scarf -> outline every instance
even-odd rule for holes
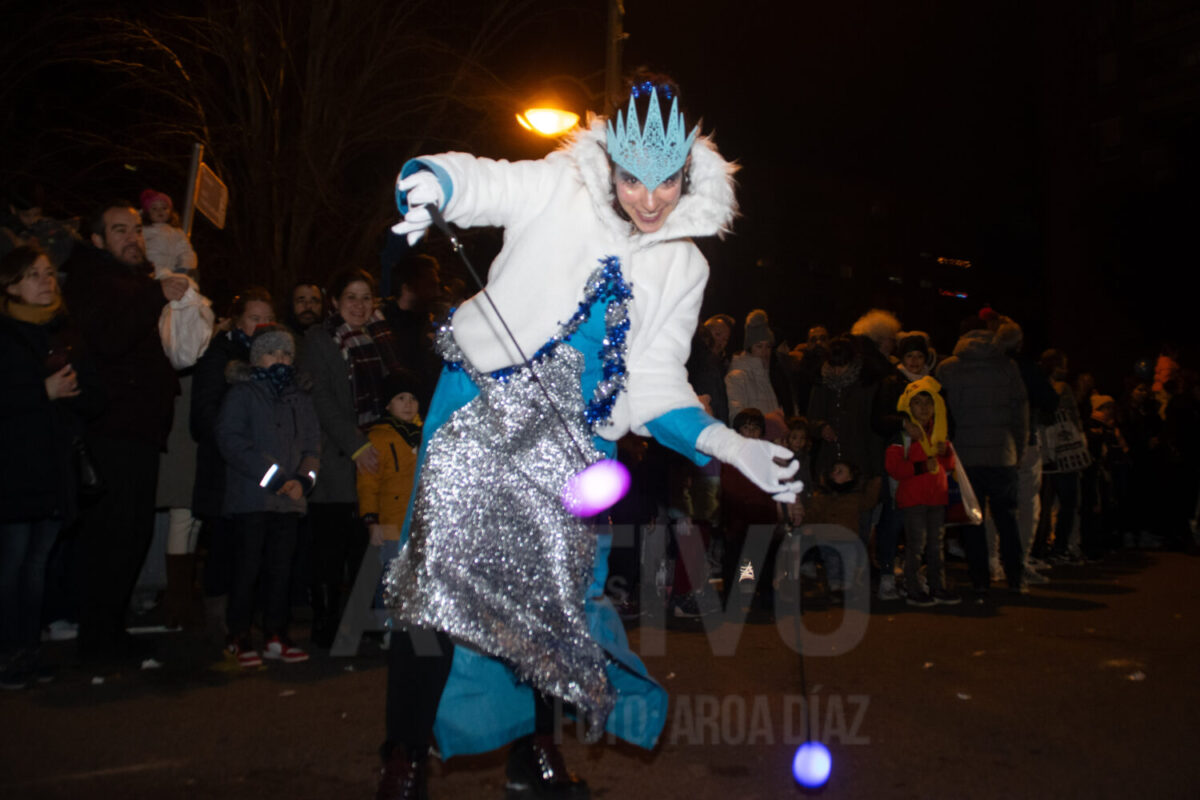
[[[385,414],[380,422],[388,424],[399,434],[406,444],[413,448],[417,448],[420,444],[422,433],[422,427],[419,421],[409,422],[399,419],[389,414]]]
[[[246,334],[241,328],[235,327],[230,332],[232,341],[245,348],[247,352],[250,350],[252,344],[250,335]]]
[[[6,298],[0,306],[0,312],[16,320],[38,325],[45,325],[54,319],[58,314],[64,310],[64,305],[60,296],[56,295],[55,299],[49,306],[38,306],[26,304],[16,300]]]
[[[385,376],[402,368],[393,333],[381,313],[376,309],[361,329],[354,329],[337,313],[324,322],[327,330],[338,345],[348,366],[357,421],[360,428],[365,428],[382,417],[388,400],[384,398],[383,380]]]
[[[927,364],[920,373],[913,373],[909,371],[901,364],[897,366],[899,370],[909,382],[917,381],[924,377],[928,376],[932,373],[930,368]]]
[[[277,363],[265,368],[256,366],[252,368],[252,379],[255,380],[268,382],[275,396],[281,396],[284,390],[293,383],[295,374],[294,368],[291,364]]]

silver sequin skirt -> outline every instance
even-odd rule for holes
[[[420,476],[408,540],[385,577],[385,599],[399,624],[442,630],[458,642],[506,662],[520,679],[542,692],[574,705],[586,720],[589,738],[599,738],[616,698],[605,673],[606,654],[590,635],[584,611],[585,592],[591,583],[596,544],[592,526],[566,512],[559,497],[569,476],[600,457],[585,425],[580,383],[584,357],[574,348],[561,343],[532,366],[526,365],[490,375],[476,372],[457,349],[448,322],[439,333],[438,344],[447,362],[461,364],[480,389],[480,394],[451,415],[430,440]],[[540,388],[544,387],[563,416],[561,420]],[[541,387],[530,377],[535,368]]]

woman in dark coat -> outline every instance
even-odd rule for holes
[[[327,293],[333,312],[324,322],[307,329],[296,366],[312,380],[312,397],[322,432],[321,452],[322,474],[310,498],[313,621],[312,640],[318,647],[331,647],[339,623],[343,584],[352,586],[367,545],[367,532],[358,515],[356,471],[376,472],[380,457],[364,432],[381,417],[389,399],[383,396],[383,377],[404,368],[391,327],[375,306],[375,280],[363,270],[350,268],[334,275]]]
[[[77,513],[77,486],[72,443],[84,435],[83,419],[98,410],[99,395],[94,376],[84,361],[58,291],[56,273],[45,253],[33,246],[16,247],[0,261],[0,653],[3,669],[0,685],[11,689],[22,688],[32,680],[37,666],[47,561],[60,531]]]

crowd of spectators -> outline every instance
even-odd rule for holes
[[[18,689],[52,673],[40,658],[43,639],[77,639],[78,658],[86,665],[153,663],[153,642],[127,632],[136,583],[155,557],[167,579],[161,601],[164,627],[206,630],[222,643],[227,659],[245,668],[266,658],[291,663],[308,658],[291,637],[293,607],[312,608],[311,643],[329,648],[343,610],[343,587],[352,585],[369,541],[380,542],[378,496],[369,511],[360,501],[360,483],[378,486],[389,462],[407,464],[411,483],[418,401],[428,399],[438,365],[432,358],[429,323],[444,295],[436,261],[418,256],[396,268],[397,297],[377,298],[374,279],[362,270],[344,269],[327,282],[300,281],[279,308],[266,288],[247,286],[234,297],[224,317],[216,322],[199,290],[205,272],[166,194],[146,189],[139,208],[121,199],[103,203],[88,220],[58,221],[43,216],[43,190],[22,184],[11,191],[2,229],[0,280],[0,462],[4,478],[0,504],[0,648],[4,687]],[[389,522],[406,503],[398,480],[387,481]],[[158,511],[167,521],[166,552],[151,549]],[[394,440],[367,435],[388,422],[402,432],[400,454]]]
[[[20,688],[51,673],[39,656],[42,638],[75,638],[84,663],[144,661],[153,649],[125,631],[132,595],[154,534],[156,510],[169,514],[163,605],[165,625],[208,631],[238,667],[305,660],[308,648],[331,648],[366,548],[394,547],[408,502],[422,422],[440,366],[431,346],[431,324],[464,290],[443,280],[434,258],[410,256],[392,272],[393,297],[380,298],[372,275],[349,267],[325,281],[302,280],[282,299],[262,287],[244,286],[218,320],[183,314],[205,274],[165,193],[143,191],[140,209],[122,200],[103,204],[81,226],[46,218],[42,189],[30,184],[11,191],[0,241],[0,625],[4,687]],[[1098,560],[1119,547],[1183,547],[1191,542],[1200,482],[1198,380],[1171,349],[1138,364],[1121,386],[1097,387],[1087,374],[1072,378],[1064,352],[1025,353],[1019,323],[987,308],[965,321],[957,342],[937,342],[883,310],[869,310],[843,334],[816,323],[795,348],[778,340],[766,311],[755,309],[740,326],[729,314],[716,314],[698,326],[687,368],[692,385],[711,414],[744,435],[783,443],[799,457],[805,489],[794,505],[777,505],[732,468],[694,465],[645,440],[626,438],[618,451],[635,476],[635,488],[610,517],[638,532],[658,522],[674,533],[674,564],[659,562],[651,578],[637,549],[614,550],[611,585],[623,611],[635,613],[642,579],[658,580],[676,617],[701,615],[702,580],[711,578],[727,595],[771,604],[780,544],[809,525],[840,525],[858,538],[871,556],[865,563],[846,562],[834,548],[815,549],[798,569],[834,602],[868,581],[879,600],[922,607],[988,599],[993,581],[1024,594],[1054,566]],[[202,330],[203,354],[180,357],[169,338],[184,319]],[[966,559],[967,585],[955,586],[944,570],[943,548]],[[311,629],[292,639],[292,609],[311,609]],[[962,481],[970,484],[982,518],[972,520]]]
[[[747,436],[763,436],[791,448],[801,460],[807,487],[795,505],[783,506],[753,494],[732,472],[699,468],[650,449],[624,449],[641,473],[647,460],[667,475],[662,485],[644,484],[648,496],[628,499],[620,519],[640,532],[665,523],[675,534],[675,569],[657,579],[676,617],[693,617],[705,612],[695,573],[684,569],[686,538],[701,535],[712,580],[728,597],[754,598],[765,607],[790,571],[774,566],[780,546],[812,525],[838,525],[857,536],[869,558],[852,568],[834,546],[809,547],[798,574],[808,577],[824,601],[840,603],[851,588],[870,589],[882,604],[903,601],[915,607],[992,602],[993,583],[1018,596],[1050,581],[1052,568],[1096,562],[1120,548],[1181,549],[1193,545],[1200,473],[1196,447],[1200,428],[1196,372],[1180,367],[1174,349],[1136,363],[1121,384],[1101,393],[1088,373],[1070,384],[1067,357],[1057,349],[1027,354],[1020,324],[988,307],[964,320],[956,342],[934,342],[925,331],[905,328],[891,312],[872,308],[838,336],[818,323],[796,347],[777,342],[765,311],[752,310],[739,331],[729,314],[714,314],[698,329],[688,367],[693,386],[713,413]],[[966,561],[965,580],[946,577],[944,554]],[[638,613],[636,593],[617,591],[627,613]],[[617,563],[618,586],[641,579]]]

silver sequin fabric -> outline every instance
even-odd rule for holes
[[[385,577],[385,599],[399,624],[443,630],[457,641],[508,663],[521,681],[575,706],[587,723],[588,739],[599,739],[616,695],[605,674],[606,654],[589,634],[583,599],[591,580],[596,544],[592,526],[566,512],[559,497],[570,475],[602,456],[591,444],[580,387],[584,356],[563,342],[534,366],[523,365],[500,379],[474,371],[453,341],[450,322],[438,331],[438,346],[447,362],[459,362],[480,389],[480,394],[450,416],[429,441],[418,487],[409,539]],[[562,421],[530,374],[532,368],[562,415]]]

